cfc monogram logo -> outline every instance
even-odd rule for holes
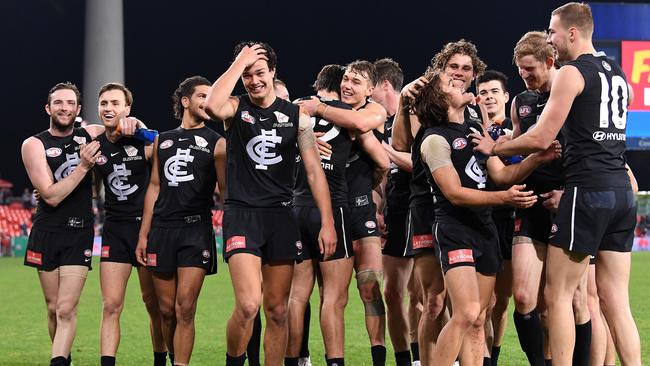
[[[485,172],[481,168],[477,162],[476,158],[473,155],[470,160],[467,164],[465,168],[465,173],[473,180],[477,183],[477,188],[482,189],[486,187],[486,182],[487,180]]]
[[[275,152],[271,152],[268,150],[276,148],[274,146],[282,141],[282,137],[276,135],[276,129],[268,130],[261,129],[261,134],[251,139],[246,146],[247,152],[251,159],[256,162],[255,168],[259,170],[267,170],[269,165],[273,165],[282,161],[282,157],[277,155]]]
[[[126,201],[129,195],[137,190],[139,186],[135,185],[131,186],[128,182],[127,177],[131,175],[131,170],[126,169],[126,165],[124,163],[120,164],[113,164],[114,171],[110,174],[109,174],[107,179],[111,190],[117,197],[117,201]]]
[[[54,175],[57,182],[66,177],[80,164],[80,161],[78,153],[71,154],[66,154],[66,161],[55,171]]]
[[[194,158],[190,153],[191,149],[182,149],[178,148],[176,154],[168,159],[165,163],[164,168],[164,174],[168,181],[168,185],[176,187],[179,182],[184,182],[194,180],[193,174],[188,174],[187,170],[183,170],[188,166],[188,162],[193,162]]]

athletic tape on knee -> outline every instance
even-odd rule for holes
[[[374,270],[365,270],[357,273],[356,277],[357,279],[357,287],[361,287],[362,285],[371,284],[377,283],[377,284],[381,290],[381,283],[383,279],[383,272]],[[364,308],[366,316],[383,316],[385,313],[385,309],[383,301],[381,297],[380,297],[369,302],[364,302]]]
[[[383,272],[369,269],[370,270],[366,270],[358,272],[356,276],[357,280],[357,288],[361,285],[372,283],[378,283],[381,287],[381,283],[383,280]]]

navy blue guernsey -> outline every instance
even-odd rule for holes
[[[101,154],[96,161],[95,168],[103,182],[105,197],[104,206],[107,220],[133,220],[142,216],[145,195],[149,180],[149,169],[146,158],[144,142],[135,138],[121,137],[114,143],[108,140],[104,133],[96,139],[100,144]]]
[[[55,207],[49,205],[42,199],[38,200],[36,212],[33,217],[33,227],[47,231],[65,231],[68,227],[81,228],[93,227],[92,202],[92,179],[91,174],[87,174],[84,178],[70,194]],[[47,130],[33,136],[43,142],[47,163],[52,173],[54,183],[61,181],[79,166],[81,162],[79,151],[82,145],[91,142],[91,137],[84,128],[75,128],[72,134],[64,137],[52,136]]]
[[[184,129],[180,127],[161,133],[158,137],[157,153],[160,190],[154,209],[154,220],[172,220],[194,215],[211,216],[211,211],[214,204],[213,196],[217,181],[217,177],[214,159],[214,150],[217,142],[221,137],[217,132],[205,126],[197,129]]]
[[[259,107],[251,102],[247,94],[239,97],[239,105],[227,131],[227,177],[228,192],[225,202],[227,207],[252,207],[263,208],[286,207],[291,205],[294,182],[296,159],[298,155],[297,140],[299,125],[299,107],[285,100],[278,98],[267,108]]]
[[[372,203],[372,195],[374,175],[376,164],[369,154],[364,151],[359,141],[353,144],[347,166],[346,173],[348,188],[348,201],[351,206],[363,206]],[[379,141],[383,141],[383,133],[373,129],[373,133]],[[370,102],[366,102],[360,109],[363,109]]]
[[[449,123],[427,129],[423,135],[423,140],[430,135],[439,135],[446,139],[450,147],[451,159],[454,168],[457,172],[463,187],[474,189],[485,190],[487,176],[474,154],[473,145],[469,137],[473,129],[482,131],[481,123],[471,120],[465,120],[463,124]],[[460,224],[476,228],[492,223],[491,209],[487,207],[468,207],[454,206],[444,195],[436,183],[425,161],[421,161],[424,168],[434,196],[435,208],[435,222],[445,223]]]
[[[626,131],[628,96],[628,86],[625,75],[619,66],[602,53],[594,54],[584,54],[567,64],[576,67],[583,77],[585,84],[582,93],[575,98],[562,131],[566,140],[564,155],[564,164],[567,186],[578,186],[586,188],[631,188],[630,181],[626,171],[624,154],[626,147]]]
[[[334,207],[346,207],[348,203],[348,191],[346,177],[346,165],[353,143],[348,130],[340,127],[320,117],[312,117],[311,120],[314,132],[325,134],[319,138],[332,146],[332,153],[330,157],[325,157],[321,156],[321,165],[325,173],[329,187],[332,203]],[[307,180],[307,176],[302,161],[299,162],[294,190],[294,205],[315,207],[315,203],[309,186]],[[352,109],[350,106],[338,100],[327,99],[319,97],[320,101],[334,108]]]
[[[386,187],[386,203],[388,208],[392,210],[407,211],[410,193],[410,173],[399,168],[396,164],[391,161],[389,171]],[[392,142],[392,128],[394,116],[390,116],[387,120],[384,127],[386,143],[390,145]]]
[[[515,103],[516,112],[520,122],[520,130],[522,134],[534,128],[550,96],[550,92],[543,93],[539,93],[531,91],[524,91],[516,96]],[[541,166],[534,170],[524,182],[528,189],[532,189],[538,194],[545,193],[558,188],[564,185],[564,177],[562,163],[562,159],[556,159],[550,163]],[[556,138],[564,147],[564,140],[561,130]]]

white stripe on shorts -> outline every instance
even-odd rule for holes
[[[341,219],[342,223],[341,227],[342,225],[343,240],[345,252],[345,258],[349,258],[349,253],[348,253],[346,236],[345,227],[344,215],[343,212],[342,207],[339,207],[340,211]]]
[[[569,251],[572,251],[574,241],[575,233],[575,212],[577,193],[577,187],[574,187],[571,218],[571,237],[569,245]]]

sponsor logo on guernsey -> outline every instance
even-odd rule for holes
[[[166,149],[172,146],[173,145],[173,141],[168,139],[168,140],[163,141],[159,146],[161,149]]]
[[[109,258],[110,248],[110,246],[102,246],[101,253],[101,258]]]
[[[525,117],[529,115],[532,111],[532,109],[530,106],[526,105],[523,105],[519,107],[519,113],[520,117]]]
[[[77,144],[81,145],[86,143],[86,137],[80,136],[74,136],[73,139]]]
[[[127,200],[129,195],[133,193],[138,190],[138,184],[130,185],[128,182],[128,178],[131,174],[131,170],[126,168],[126,164],[122,163],[123,164],[113,164],[113,172],[108,175],[107,180],[109,184],[110,189],[112,193],[116,195],[118,201],[123,201]]]
[[[595,131],[592,136],[595,141],[613,140],[616,141],[625,141],[626,139],[626,134],[624,133],[613,132]]]
[[[459,249],[448,252],[448,261],[450,265],[458,263],[474,263],[473,253],[471,249]]]
[[[147,253],[147,258],[146,262],[147,266],[153,267],[157,266],[157,254],[155,253]]]
[[[262,170],[268,170],[268,165],[274,165],[282,161],[282,156],[278,155],[274,152],[270,152],[271,149],[275,149],[276,145],[282,141],[282,136],[277,136],[275,129],[267,130],[262,129],[260,135],[254,137],[247,143],[246,148],[248,154],[251,159],[256,162],[255,169]]]
[[[452,144],[453,148],[457,150],[461,150],[467,146],[467,140],[464,138],[456,138],[453,142]]]
[[[413,235],[412,246],[413,244],[413,249],[432,248],[434,247],[433,240],[433,235],[431,234],[426,234],[422,235]]]
[[[168,181],[168,185],[175,187],[179,185],[179,182],[185,182],[193,180],[194,178],[193,174],[188,174],[188,170],[185,170],[189,162],[193,162],[194,158],[190,153],[191,149],[182,149],[178,148],[176,154],[168,159],[164,165],[164,174]]]
[[[31,250],[27,250],[26,257],[26,261],[33,264],[42,265],[42,253],[36,252]]]
[[[207,139],[206,141],[203,137],[195,135],[194,137],[195,141],[195,144],[200,147],[206,147],[208,144]]]
[[[284,127],[293,127],[293,123],[289,121],[289,116],[286,115],[278,111],[274,111],[274,113],[277,122],[273,124],[273,127],[277,127],[281,128]]]
[[[101,155],[97,158],[96,163],[98,165],[103,165],[108,162],[108,158],[106,156],[102,155]]]
[[[128,145],[126,145],[123,147],[127,155],[127,156],[132,157],[137,155],[138,150],[134,146]]]
[[[472,108],[469,108],[468,106],[468,110],[470,117],[474,119],[478,119],[478,115],[476,111]]]
[[[255,118],[251,115],[250,115],[248,111],[242,111],[241,114],[241,119],[245,122],[252,124],[256,123],[255,122]]]
[[[52,158],[60,156],[63,150],[57,147],[53,147],[48,149],[47,149],[45,153],[46,153],[46,156]]]
[[[246,240],[245,236],[234,236],[227,239],[226,244],[226,252],[229,252],[233,250],[246,248]]]

